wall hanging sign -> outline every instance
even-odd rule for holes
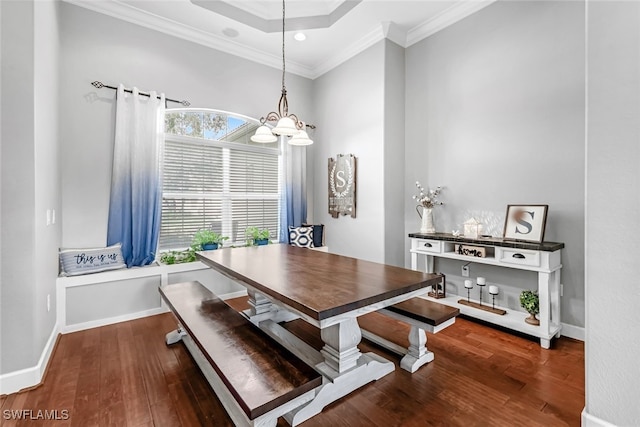
[[[545,230],[548,205],[508,205],[507,208],[503,238],[507,240],[514,240],[539,243],[543,241]]]
[[[346,155],[338,154],[335,159],[329,157],[328,166],[329,177],[328,188],[328,195],[329,213],[334,218],[338,218],[339,215],[349,215],[354,218],[356,217],[356,158],[353,154]]]

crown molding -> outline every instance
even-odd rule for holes
[[[314,73],[312,79],[316,79],[334,68],[335,68],[385,38],[385,32],[384,25],[379,25],[355,42],[345,47],[327,60],[322,62],[313,68]]]
[[[134,7],[116,0],[108,1],[74,0],[62,0],[68,3],[157,31],[237,56],[278,69],[282,68],[282,58],[222,37],[169,19]],[[316,75],[313,70],[299,63],[286,60],[287,71],[311,79]]]
[[[497,0],[481,0],[465,1],[463,0],[456,3],[431,19],[422,23],[411,29],[407,32],[405,48],[410,46],[432,35],[482,9],[494,3]]]

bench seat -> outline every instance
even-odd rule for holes
[[[436,333],[441,330],[440,326],[459,315],[459,309],[419,297],[415,297],[406,301],[387,307],[383,310],[394,313],[413,320],[430,326],[427,330],[432,333]]]
[[[398,344],[398,340],[393,338],[389,339],[385,338],[385,332],[376,326],[374,322],[363,319],[361,326],[365,338],[397,353],[404,355],[400,364],[403,369],[413,373],[421,366],[432,361],[434,357],[433,353],[427,350],[426,343],[426,332],[436,333],[453,324],[459,313],[459,309],[418,297],[416,297],[380,310],[376,312],[411,325],[408,338],[409,344],[406,348]]]
[[[186,334],[182,339],[210,383],[236,425],[264,425],[275,426],[279,417],[311,400],[314,395],[314,389],[322,384],[322,376],[268,336],[244,317],[227,305],[199,282],[188,282],[161,286],[160,292]]]

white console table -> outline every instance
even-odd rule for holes
[[[446,233],[413,233],[408,235],[411,241],[411,268],[417,271],[418,255],[425,256],[427,273],[434,273],[434,259],[437,257],[522,270],[538,272],[538,288],[540,311],[539,315],[540,325],[536,326],[525,323],[526,313],[507,308],[507,315],[498,315],[458,303],[459,299],[467,296],[451,296],[437,300],[427,297],[435,301],[458,308],[462,314],[533,336],[538,337],[543,348],[549,348],[551,338],[560,336],[561,331],[560,312],[560,300],[561,250],[565,244],[556,242],[530,243],[514,242],[496,238],[488,238],[470,239]],[[484,258],[458,254],[455,250],[456,243],[488,248],[488,255]]]

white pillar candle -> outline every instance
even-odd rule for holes
[[[472,281],[467,279],[467,280],[464,281],[464,287],[469,289],[473,288],[473,284]]]
[[[486,285],[486,279],[483,277],[478,277],[477,279],[477,283],[479,286],[483,286]]]
[[[489,288],[489,293],[493,295],[497,295],[499,292],[499,291],[498,287],[494,285],[490,285]]]

